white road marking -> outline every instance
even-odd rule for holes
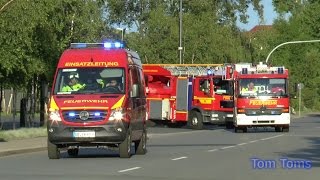
[[[210,150],[207,151],[210,152],[218,151],[218,149],[212,149]]]
[[[140,167],[134,167],[132,168],[121,170],[117,171],[120,173],[134,170],[142,168]]]
[[[241,143],[236,145],[241,146],[247,144],[249,143],[247,143]]]
[[[172,159],[170,159],[174,161],[177,160],[186,159],[188,157],[184,156],[182,157]]]
[[[207,150],[209,152],[213,152],[215,151],[227,149],[237,147],[235,146],[240,146],[252,143],[258,142],[262,140],[267,140],[283,136],[285,135],[283,134],[279,135],[270,137],[257,140],[253,140],[248,142],[241,143],[234,146],[226,146],[219,149],[215,149]]]
[[[227,149],[235,147],[236,146],[228,146],[220,148],[221,149],[224,150],[222,149]]]
[[[260,139],[261,140],[266,140],[271,139],[282,136],[285,134],[281,134],[283,135],[279,135],[266,138]]]

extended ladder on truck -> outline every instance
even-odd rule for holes
[[[164,75],[179,76],[197,76],[218,75],[225,75],[225,68],[223,64],[143,64],[144,70],[145,73],[150,74]],[[162,71],[165,70],[167,71]]]

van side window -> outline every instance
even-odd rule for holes
[[[131,75],[130,80],[131,78],[130,86],[131,88],[134,84],[138,84],[140,88],[140,84],[141,84],[139,80],[140,80],[140,77],[137,67],[133,66],[130,68],[130,73]]]
[[[139,82],[140,93],[140,97],[145,97],[145,82],[144,75],[142,71],[142,69],[138,69],[139,73],[139,78],[140,82],[139,80],[140,84]]]

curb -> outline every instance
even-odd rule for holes
[[[47,147],[33,147],[35,148],[31,148],[17,149],[9,150],[0,152],[0,157],[3,157],[12,155],[23,154],[36,152],[43,151],[47,150]]]

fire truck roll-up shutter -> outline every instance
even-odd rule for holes
[[[164,99],[160,100],[150,100],[150,105],[149,118],[155,120],[167,120],[169,119],[170,111],[170,104],[169,99]]]
[[[189,78],[185,77],[179,77],[177,81],[176,96],[176,110],[179,111],[188,111],[188,105],[190,100],[189,93]]]
[[[150,100],[149,114],[149,118],[152,119],[156,120],[158,119],[162,119],[162,112],[160,111],[162,108],[162,101],[156,100]]]

